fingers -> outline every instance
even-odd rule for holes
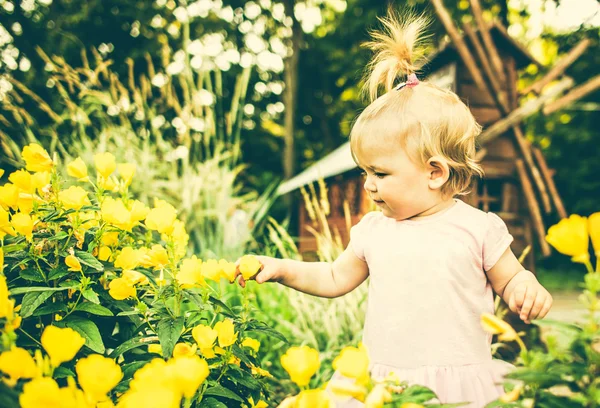
[[[553,303],[553,299],[552,298],[548,293],[548,297],[546,299],[540,312],[536,318],[541,319],[545,317],[549,311]]]
[[[534,286],[528,286],[525,293],[524,300],[523,304],[520,311],[520,318],[529,324],[529,317],[537,297],[538,289]]]

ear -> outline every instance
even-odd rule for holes
[[[442,186],[447,182],[449,178],[450,170],[447,160],[442,157],[438,155],[430,158],[427,162],[427,167],[429,174],[429,188],[433,190],[441,189]]]

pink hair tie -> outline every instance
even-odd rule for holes
[[[415,73],[412,73],[408,75],[406,82],[402,82],[394,89],[399,91],[400,90],[406,86],[407,87],[412,88],[418,85],[420,82]]]

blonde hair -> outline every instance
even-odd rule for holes
[[[400,143],[410,156],[424,164],[434,155],[440,155],[447,160],[450,170],[449,178],[442,188],[442,193],[454,195],[466,194],[472,175],[483,176],[483,171],[474,158],[475,154],[475,139],[481,133],[481,128],[467,107],[454,92],[442,89],[431,83],[424,81],[413,87],[406,86],[398,90],[393,88],[400,78],[404,79],[422,66],[426,49],[424,45],[425,31],[430,21],[426,16],[408,15],[404,18],[390,9],[387,16],[379,19],[383,24],[385,30],[371,32],[372,40],[364,45],[376,52],[367,67],[362,93],[369,95],[371,102],[359,116],[353,126],[350,137],[353,156],[366,141],[382,138],[384,142]],[[378,97],[379,90],[382,85],[386,93]]]

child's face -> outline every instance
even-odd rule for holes
[[[380,146],[372,145],[362,147],[356,155],[359,165],[365,173],[365,180],[364,187],[371,198],[382,211],[385,216],[399,220],[407,219],[423,212],[430,208],[438,202],[440,194],[439,190],[433,190],[429,188],[430,173],[425,165],[421,165],[412,160],[400,146]]]

